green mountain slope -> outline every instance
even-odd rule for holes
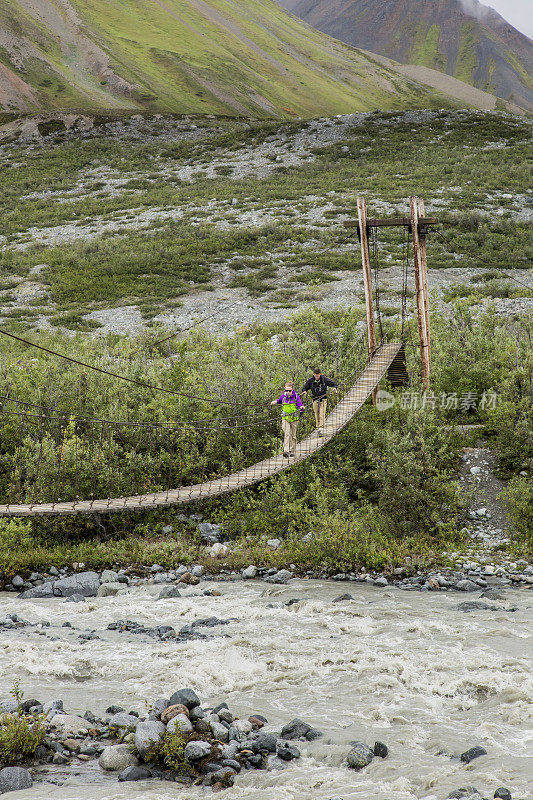
[[[475,0],[374,0],[279,0],[283,6],[318,29],[356,47],[360,47],[404,63],[438,70],[524,109],[533,110],[533,41],[513,27],[494,10]]]
[[[126,109],[258,116],[317,116],[361,110],[448,105],[451,101],[395,70],[395,65],[382,63],[301,23],[271,0],[43,0],[2,0],[0,7],[0,108],[15,111]]]

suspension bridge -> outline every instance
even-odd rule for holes
[[[295,456],[289,459],[281,455],[275,455],[235,473],[201,483],[158,492],[124,497],[51,503],[23,504],[10,504],[0,505],[0,516],[43,516],[135,510],[186,503],[215,497],[253,484],[273,476],[306,459],[334,438],[348,423],[372,393],[393,363],[401,347],[401,343],[383,343],[376,350],[372,358],[355,383],[337,404],[326,419],[322,437],[314,433],[297,443]]]
[[[404,328],[408,254],[405,259],[400,341],[387,341],[383,333],[379,303],[379,268],[376,229],[383,225],[401,225],[412,235],[420,345],[422,380],[426,386],[429,375],[429,324],[425,254],[425,235],[428,225],[437,221],[424,218],[423,202],[411,197],[411,217],[392,220],[367,220],[365,201],[358,199],[358,231],[361,244],[367,323],[367,363],[345,389],[327,418],[321,435],[315,430],[298,442],[294,456],[289,458],[276,453],[275,432],[279,425],[278,415],[263,412],[252,424],[224,399],[198,398],[77,360],[5,331],[0,333],[78,366],[129,382],[150,391],[176,395],[189,400],[189,417],[180,424],[134,422],[94,418],[6,396],[0,398],[0,413],[7,421],[7,434],[16,442],[6,483],[9,501],[0,505],[0,516],[26,517],[69,515],[143,510],[209,499],[249,486],[272,477],[308,459],[337,436],[370,397],[374,403],[379,384],[386,375],[393,385],[406,385]],[[240,451],[238,438],[245,431],[248,438],[248,449],[255,453],[271,453],[250,465],[217,477],[212,477],[213,467],[206,454],[212,441],[225,443],[227,450]],[[117,496],[116,488],[124,484],[123,475],[130,470],[135,478],[136,453],[150,453],[158,452],[155,487],[145,485],[139,490]],[[229,405],[228,416],[219,416],[217,429],[211,421],[190,419],[190,400],[200,400]],[[191,482],[190,476],[202,477],[202,457],[209,476],[199,482]],[[197,455],[198,462],[191,473],[191,452]],[[371,286],[373,254],[375,286]],[[379,344],[376,335],[376,318],[381,336]],[[253,435],[260,425],[263,438]],[[131,431],[137,431],[139,438],[134,442]],[[115,473],[109,464],[113,457],[115,461]],[[372,255],[368,244],[371,237],[373,246]],[[107,480],[107,497],[102,495]],[[65,493],[74,496],[63,500]]]

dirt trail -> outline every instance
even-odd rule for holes
[[[474,498],[470,505],[469,514],[472,522],[469,526],[480,558],[488,555],[503,542],[507,540],[507,535],[509,528],[509,521],[499,497],[501,492],[505,485],[495,474],[497,462],[497,454],[494,450],[487,447],[485,442],[479,442],[479,446],[464,448],[463,463],[461,470],[461,481],[466,489],[474,493]]]

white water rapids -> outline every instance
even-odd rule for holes
[[[532,765],[528,724],[533,683],[527,656],[531,651],[531,592],[507,589],[505,600],[490,604],[519,607],[516,612],[480,610],[466,614],[456,606],[472,596],[455,593],[416,593],[354,584],[292,580],[289,586],[274,586],[256,581],[201,584],[221,591],[221,597],[204,596],[196,589],[181,598],[155,601],[161,586],[130,589],[119,597],[96,598],[77,604],[54,600],[21,600],[12,594],[0,594],[1,616],[13,612],[31,622],[50,621],[50,627],[0,631],[0,699],[7,698],[17,678],[27,698],[63,699],[66,713],[82,713],[89,709],[100,716],[111,703],[143,713],[147,702],[188,686],[196,690],[204,706],[226,701],[234,714],[262,713],[276,730],[296,716],[325,732],[323,738],[312,743],[297,743],[303,755],[280,772],[243,771],[223,797],[228,800],[443,800],[453,789],[472,785],[489,798],[500,785],[511,789],[513,800],[530,800]],[[155,781],[118,784],[115,773],[102,773],[96,762],[52,769],[47,776],[63,783],[35,782],[33,788],[16,794],[18,800],[196,800],[211,795],[211,790]],[[229,625],[198,630],[214,638],[179,643],[106,630],[108,623],[125,618],[150,626],[169,624],[178,629],[197,618],[238,618]],[[343,761],[355,738],[371,745],[379,739],[389,746],[388,759],[377,758],[360,773],[348,769]],[[483,745],[488,754],[466,765],[455,757],[475,745]],[[95,630],[100,639],[83,642],[77,636],[86,629]],[[332,604],[334,598],[348,590],[355,599]],[[286,601],[297,596],[300,601],[286,607]],[[74,629],[60,627],[68,619]]]

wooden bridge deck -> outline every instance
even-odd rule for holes
[[[279,473],[302,461],[312,455],[327,443],[350,421],[382,379],[401,347],[400,343],[384,343],[377,351],[354,385],[327,417],[322,438],[314,433],[304,439],[297,445],[295,457],[288,459],[279,454],[235,473],[202,483],[154,493],[126,497],[26,505],[0,505],[0,516],[18,516],[59,515],[83,513],[99,513],[146,509],[152,507],[180,504],[221,495],[255,483]]]

